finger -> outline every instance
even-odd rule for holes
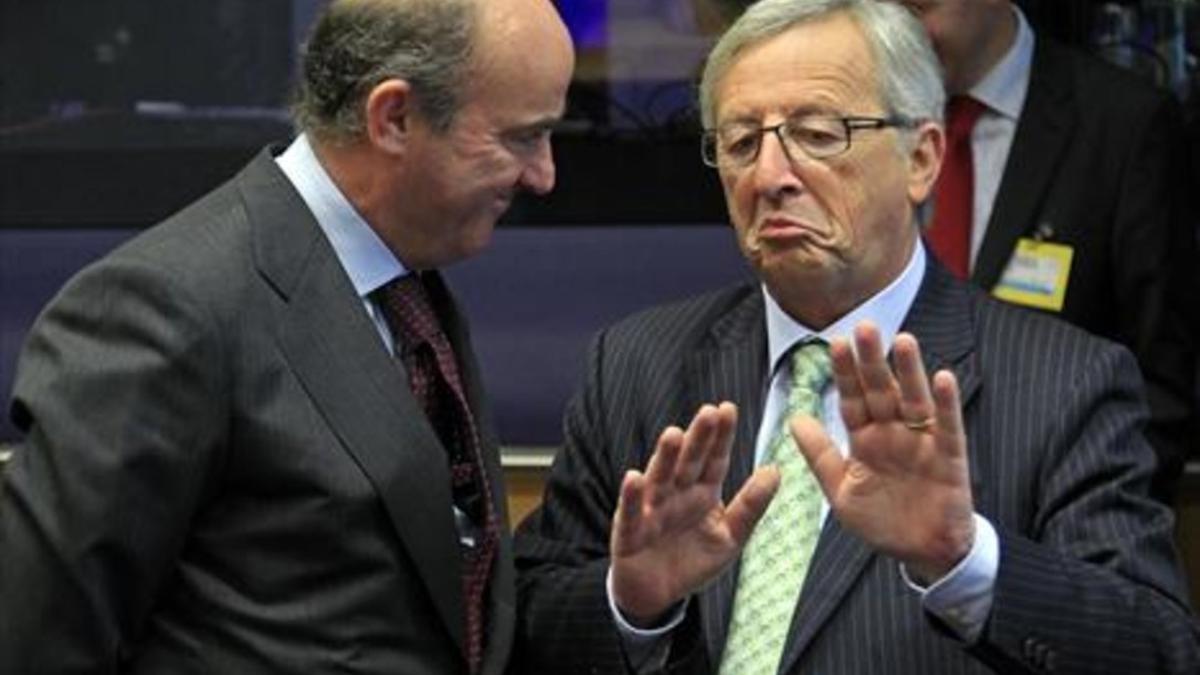
[[[715,446],[719,444],[718,436],[720,423],[720,414],[715,406],[705,404],[700,407],[684,434],[680,456],[674,474],[674,483],[677,490],[687,489],[699,479]]]
[[[723,483],[730,463],[736,432],[738,416],[736,405],[730,402],[723,402],[718,407],[718,416],[717,435],[718,445],[715,451],[711,455],[699,480],[706,485],[714,485],[718,487]]]
[[[933,396],[936,406],[936,426],[939,449],[948,456],[956,458],[965,457],[966,445],[959,390],[955,376],[948,369],[936,372],[933,379]]]
[[[767,465],[757,469],[733,498],[726,508],[725,519],[731,537],[740,549],[749,538],[755,527],[767,509],[780,484],[780,476],[777,466]]]
[[[930,392],[929,381],[924,368],[918,343],[912,335],[903,332],[896,336],[893,349],[896,376],[899,386],[901,398],[900,403],[900,418],[907,423],[921,422],[933,417],[936,408]]]
[[[625,475],[622,482],[614,518],[613,530],[610,544],[614,556],[627,554],[640,548],[642,544],[641,537],[645,491],[645,477],[637,470],[628,470]]]
[[[834,503],[833,496],[838,493],[846,474],[846,462],[829,436],[816,419],[806,415],[796,415],[791,419],[790,428],[800,452],[804,457],[822,489],[828,501]]]
[[[661,504],[673,491],[673,478],[675,470],[682,447],[684,434],[682,430],[675,426],[670,426],[665,429],[660,436],[654,452],[645,471],[647,485],[645,498],[647,502],[653,505]]]
[[[839,408],[846,428],[851,431],[859,428],[869,422],[869,416],[853,350],[846,338],[834,338],[830,344],[830,351],[834,381],[839,394]]]
[[[891,368],[887,361],[878,329],[870,321],[862,321],[854,328],[855,346],[859,376],[862,383],[865,403],[869,417],[876,422],[887,422],[897,419],[899,412],[899,389]]]

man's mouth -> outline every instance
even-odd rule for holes
[[[785,217],[768,217],[762,221],[758,229],[759,238],[767,240],[790,239],[799,237],[812,238],[818,236],[817,230],[810,224],[803,220]]]

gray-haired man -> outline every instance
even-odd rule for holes
[[[1171,540],[1172,514],[1147,496],[1155,457],[1139,431],[1146,414],[1135,363],[1127,351],[1051,319],[1000,304],[956,280],[923,249],[914,211],[929,195],[943,157],[942,90],[936,59],[917,20],[897,5],[869,0],[766,0],[751,7],[718,42],[707,64],[701,94],[704,160],[719,171],[739,245],[762,281],[640,314],[601,333],[594,345],[586,382],[567,412],[567,442],[552,471],[544,505],[516,535],[521,637],[537,673],[618,672],[623,669],[734,673],[1193,673],[1200,665],[1197,636]]]

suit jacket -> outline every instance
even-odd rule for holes
[[[927,675],[934,673],[1033,673],[1194,673],[1200,665],[1200,650],[1172,540],[1172,513],[1146,494],[1154,459],[1138,428],[1145,415],[1137,369],[1127,351],[1057,321],[994,301],[932,264],[903,327],[919,339],[928,368],[950,367],[960,382],[976,510],[995,524],[1000,540],[1000,558],[990,619],[978,644],[967,646],[943,630],[902,580],[896,561],[876,553],[832,517],[827,519],[792,622],[780,673],[873,673]],[[734,455],[724,490],[727,500],[749,475],[768,379],[763,297],[756,287],[745,285],[639,315],[599,334],[592,348],[586,382],[566,413],[566,443],[550,474],[543,507],[521,525],[516,536],[520,661],[529,673],[612,673],[628,665],[607,602],[605,583],[610,522],[622,477],[627,468],[644,468],[659,432],[669,424],[686,425],[701,403],[728,400],[739,406]],[[669,672],[715,673],[725,641],[737,576],[736,564],[689,601],[684,624],[672,632]]]
[[[1125,344],[1133,351],[1146,378],[1152,421],[1146,431],[1164,467],[1154,492],[1167,499],[1186,458],[1195,451],[1193,382],[1195,370],[1194,268],[1197,260],[1193,224],[1185,205],[1188,171],[1185,137],[1180,108],[1170,95],[1113,66],[1039,36],[1035,49],[1027,96],[971,279],[984,288],[994,288],[1021,237],[1039,238],[1073,247],[1074,255],[1061,317],[1091,332]]]
[[[227,184],[77,275],[50,304],[32,330],[19,365],[11,410],[27,437],[10,464],[0,510],[0,673],[79,672],[178,673],[453,673],[466,671],[459,545],[453,518],[447,455],[411,391],[400,363],[390,356],[326,238],[267,151]],[[465,324],[439,280],[432,294],[450,306],[444,318],[479,425],[496,514],[507,522],[497,447]],[[503,672],[512,643],[514,591],[510,538],[504,533],[488,589],[484,673]]]

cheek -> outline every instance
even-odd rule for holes
[[[755,201],[755,194],[749,181],[732,177],[722,176],[722,183],[727,207],[734,224],[741,232],[744,224],[750,222],[753,216]]]
[[[826,175],[821,181],[809,180],[810,191],[825,217],[836,230],[849,231],[855,221],[855,217],[865,199],[861,177],[850,171],[843,170],[833,175]]]

